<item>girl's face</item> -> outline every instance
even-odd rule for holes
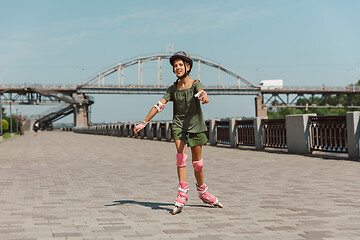
[[[176,59],[174,62],[173,68],[174,72],[176,75],[176,76],[180,78],[181,77],[186,73],[185,70],[185,66],[183,61],[180,59]],[[188,63],[184,63],[186,64],[188,65],[186,66],[187,72],[188,70],[190,67],[190,65]]]

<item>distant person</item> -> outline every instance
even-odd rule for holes
[[[148,123],[157,113],[162,111],[168,101],[173,101],[173,132],[177,154],[176,156],[177,160],[176,164],[179,182],[178,189],[178,194],[174,204],[173,214],[181,212],[188,198],[189,187],[187,181],[187,175],[186,164],[187,156],[185,151],[187,146],[191,148],[192,158],[192,163],[197,184],[196,185],[197,191],[201,200],[205,203],[215,206],[223,207],[216,197],[212,195],[208,192],[208,188],[204,181],[202,150],[202,145],[206,144],[208,140],[205,133],[207,129],[203,116],[200,101],[204,104],[209,103],[210,100],[203,88],[202,84],[199,80],[195,80],[189,77],[189,74],[193,65],[193,61],[187,53],[180,51],[171,56],[170,61],[177,79],[172,86],[168,88],[163,98],[153,106],[143,122],[135,127],[134,132],[136,134],[145,127]]]
[[[39,135],[38,134],[38,130],[40,129],[40,126],[38,122],[36,120],[35,122],[32,129],[33,129],[34,135],[35,136]]]

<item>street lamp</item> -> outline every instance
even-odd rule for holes
[[[11,109],[12,111],[11,104],[11,100],[10,102],[10,133],[12,133],[12,112]]]
[[[19,120],[18,109],[16,109],[16,133],[18,133],[18,122]]]

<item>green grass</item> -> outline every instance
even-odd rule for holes
[[[3,134],[3,138],[6,139],[12,138],[11,137],[9,132],[7,132]]]

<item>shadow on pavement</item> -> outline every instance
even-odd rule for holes
[[[143,206],[151,208],[153,210],[165,210],[170,212],[171,214],[173,209],[174,204],[170,203],[164,203],[148,202],[144,202],[132,200],[119,200],[117,201],[113,201],[113,203],[109,205],[104,205],[107,206],[114,206],[127,204],[131,204]],[[212,207],[209,205],[186,205],[186,207]],[[170,208],[166,206],[171,206],[171,208]]]

